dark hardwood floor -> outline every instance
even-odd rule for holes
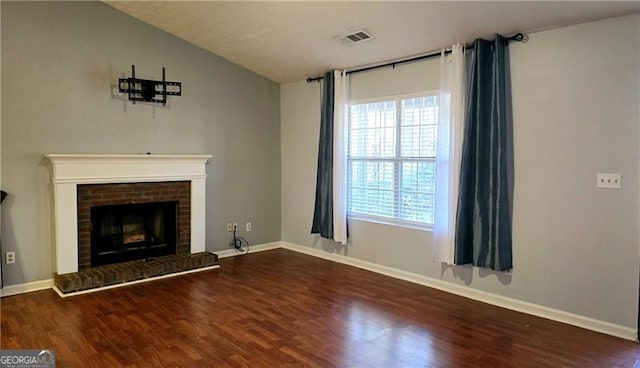
[[[290,366],[337,367],[633,367],[640,355],[640,344],[496,307],[355,268],[284,250],[274,250],[236,258],[221,259],[221,269],[63,299],[50,290],[3,298],[1,304],[1,345],[3,349],[47,348],[56,350],[58,367],[269,367]]]

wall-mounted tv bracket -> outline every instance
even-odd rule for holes
[[[128,99],[134,104],[138,101],[167,104],[167,96],[181,96],[182,88],[181,82],[166,81],[165,74],[165,67],[162,68],[162,81],[156,81],[144,79],[137,79],[135,76],[135,65],[132,65],[131,78],[119,78],[119,93],[128,93]],[[156,98],[159,94],[162,98]]]

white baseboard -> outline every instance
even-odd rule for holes
[[[271,250],[276,249],[281,247],[281,242],[277,241],[279,242],[274,242],[255,245],[251,245],[249,248],[249,253]],[[219,251],[217,250],[211,252],[217,254],[219,258],[225,258],[244,254],[234,249],[226,249],[228,250],[222,250]]]
[[[21,284],[6,286],[0,289],[0,294],[2,297],[15,295],[25,293],[42,290],[49,289],[53,286],[53,279],[48,279],[44,280],[37,281]]]
[[[432,278],[345,256],[286,242],[281,242],[282,248],[341,263],[422,285],[471,299],[512,310],[552,320],[633,341],[637,341],[637,330],[635,329],[547,307],[486,292]]]

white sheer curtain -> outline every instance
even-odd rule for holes
[[[458,43],[453,45],[451,53],[447,54],[443,51],[441,57],[441,66],[438,133],[437,142],[436,173],[435,215],[433,231],[434,261],[452,264],[454,255],[456,214],[458,198],[458,191],[464,120],[466,90],[465,75],[465,54],[464,45]]]
[[[334,120],[333,140],[334,144],[333,161],[333,215],[334,241],[343,244],[347,244],[346,183],[346,148],[347,126],[346,122],[347,116],[348,82],[348,77],[346,71],[334,70]]]

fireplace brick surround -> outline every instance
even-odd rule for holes
[[[90,224],[90,205],[108,205],[155,202],[178,201],[177,257],[188,257],[205,252],[205,223],[206,164],[211,155],[99,154],[48,154],[44,156],[51,162],[51,174],[53,194],[53,211],[55,259],[55,274],[60,275],[71,275],[80,272],[92,272],[91,268],[87,269],[87,253],[82,243],[92,236],[86,227]],[[81,256],[79,248],[83,248]]]
[[[117,183],[95,184],[81,184],[77,186],[78,249],[78,269],[82,271],[91,267],[91,207],[98,206],[174,201],[178,201],[177,212],[177,234],[176,254],[183,255],[190,253],[191,200],[191,185],[189,181],[176,181],[172,182]]]

